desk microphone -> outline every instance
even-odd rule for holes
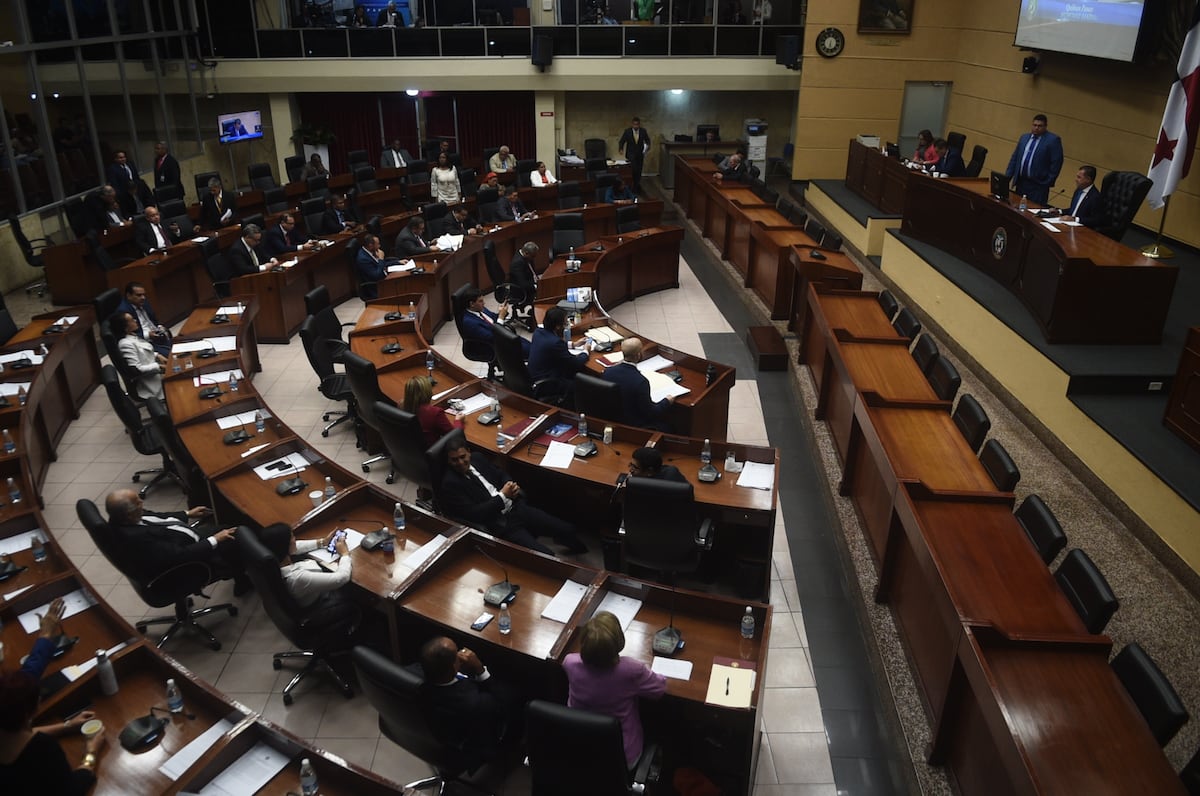
[[[34,366],[32,360],[27,354],[21,358],[9,363],[9,367],[14,370],[20,370]]]
[[[397,302],[396,309],[385,314],[384,319],[386,321],[394,321],[404,319],[405,315],[400,310],[401,305]]]
[[[236,429],[232,429],[223,436],[223,441],[225,445],[236,445],[251,439],[251,435],[246,430],[245,425],[245,421],[243,420],[240,427]]]
[[[218,356],[218,352],[211,340],[204,340],[208,347],[199,353],[197,356],[202,359],[209,359]]]
[[[383,339],[391,341],[386,343],[381,347],[381,352],[387,354],[394,354],[403,351],[403,349],[399,342],[397,337],[393,336],[387,337],[377,337],[371,338],[372,342]]]
[[[500,567],[504,576],[504,580],[489,587],[484,594],[485,604],[497,606],[511,602],[515,597],[520,587],[512,584],[509,579],[506,567],[499,561],[485,551],[478,543],[475,550]]]
[[[207,387],[202,387],[198,393],[200,398],[205,399],[215,399],[224,394],[224,392],[217,381],[213,380],[205,375],[200,375],[196,377],[202,385],[207,377],[212,383]]]
[[[285,479],[278,484],[275,491],[281,496],[293,495],[301,492],[309,485],[299,475],[299,470],[291,459],[288,458],[275,464],[282,464],[285,469],[289,469],[293,472],[293,476]]]
[[[218,312],[211,317],[210,323],[215,325],[231,323],[227,314],[223,312]]]
[[[618,474],[615,488],[610,498],[610,503],[615,503],[620,495],[622,490],[626,485],[628,478],[630,477],[628,472]]]
[[[682,646],[682,635],[678,629],[673,626],[673,616],[675,600],[675,587],[673,582],[670,586],[671,590],[671,596],[668,626],[655,632],[652,642],[652,650],[656,655],[667,656],[673,655]]]
[[[816,260],[823,261],[827,259],[817,248],[813,248],[810,252],[810,257]]]

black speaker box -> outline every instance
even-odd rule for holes
[[[799,36],[793,35],[783,35],[776,38],[776,63],[791,68],[795,66],[799,60],[800,54],[800,41]]]
[[[553,37],[542,35],[533,36],[531,61],[533,65],[539,67],[547,67],[552,64],[553,56]]]

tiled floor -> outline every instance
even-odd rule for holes
[[[428,768],[379,734],[375,713],[360,695],[348,701],[317,677],[302,684],[291,707],[284,707],[278,692],[291,673],[272,669],[271,654],[289,646],[263,614],[257,597],[233,598],[230,583],[214,586],[213,600],[239,604],[239,616],[208,622],[224,647],[218,653],[186,640],[172,641],[167,651],[225,693],[303,737],[400,783],[427,775]],[[810,512],[786,474],[789,487],[782,491],[776,530],[771,600],[775,610],[762,716],[764,732],[755,794],[762,796],[833,796],[835,763],[830,756],[825,722],[845,736],[858,732],[871,715],[852,699],[823,712],[809,648],[783,512],[799,524]],[[50,468],[44,490],[46,522],[103,597],[132,622],[151,613],[119,575],[94,549],[75,515],[74,502],[81,497],[101,502],[110,490],[128,485],[131,472],[153,463],[133,453],[102,391],[95,392],[59,447],[59,460]],[[684,262],[679,290],[644,297],[616,309],[613,316],[645,336],[687,352],[715,354],[709,349],[738,345],[742,329],[732,327]],[[321,439],[321,411],[334,407],[318,394],[298,337],[289,346],[262,346],[263,371],[254,383],[283,420],[324,454],[357,474],[362,456],[345,426]],[[729,439],[752,444],[776,444],[789,408],[778,383],[757,382],[752,368],[742,366],[732,395]],[[462,359],[454,324],[446,324],[435,340],[438,351],[482,376],[484,367]],[[184,505],[178,489],[163,485],[146,498],[149,509],[172,510]],[[385,469],[376,466],[367,478],[411,501],[415,489],[400,482],[390,487],[384,484]],[[22,291],[9,299],[17,318],[43,309],[36,299],[26,305]],[[526,772],[512,774],[502,793],[519,794],[529,791]],[[353,321],[362,303],[351,301],[337,309],[343,321]],[[792,422],[800,415],[791,407]]]

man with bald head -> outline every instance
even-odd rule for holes
[[[666,414],[674,399],[671,395],[657,402],[651,400],[649,380],[637,369],[637,363],[641,361],[644,347],[640,339],[632,337],[623,340],[621,346],[623,361],[619,364],[608,368],[602,375],[603,379],[618,385],[621,397],[623,418],[618,419],[623,423],[644,428],[669,431]]]

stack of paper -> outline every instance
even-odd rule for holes
[[[654,371],[642,371],[649,383],[652,401],[657,402],[668,396],[677,397],[689,393],[689,389],[674,381],[670,376]]]
[[[387,273],[407,272],[413,270],[416,266],[415,262],[411,259],[394,265],[387,266]]]
[[[159,767],[159,771],[173,781],[177,780],[187,769],[234,726],[228,719],[221,719],[173,755]]]
[[[637,366],[638,370],[644,373],[651,371],[658,371],[667,368],[673,367],[675,363],[661,355],[657,355],[639,362]]]
[[[292,476],[304,470],[309,464],[308,459],[300,452],[293,452],[279,459],[255,467],[254,471],[263,481],[286,476]]]
[[[589,329],[584,333],[588,338],[598,343],[613,343],[614,345],[622,341],[624,337],[608,326],[601,326]]]
[[[260,742],[216,777],[200,791],[200,796],[231,796],[256,793],[290,763],[289,756],[263,742]]]
[[[215,421],[220,429],[226,430],[254,423],[256,412],[261,412],[263,418],[266,419],[272,416],[266,408],[254,409],[244,412],[219,418]]]
[[[563,585],[541,614],[542,617],[565,624],[570,618],[587,592],[587,585],[568,580]]]
[[[194,386],[200,387],[229,381],[231,375],[235,377],[240,381],[244,378],[242,371],[238,368],[227,370],[207,373],[194,377],[193,382]]]
[[[642,606],[643,601],[611,592],[607,592],[595,612],[606,611],[617,617],[623,631],[627,631],[631,623]]]
[[[194,341],[178,342],[172,345],[171,354],[179,354],[203,351],[211,348],[219,353],[224,352],[233,352],[237,346],[237,339],[235,335],[208,338]]]
[[[774,487],[775,471],[774,465],[746,461],[737,482],[738,486],[756,489],[769,490]]]
[[[62,618],[69,618],[95,605],[98,601],[90,592],[81,588],[62,596],[65,610]],[[44,605],[21,614],[18,618],[20,623],[27,633],[33,633],[38,631],[40,627],[40,617],[45,615],[49,607],[49,602]]]
[[[232,305],[223,305],[217,309],[216,314],[225,315],[229,315],[234,314],[239,315],[243,313],[246,306],[239,302]]]
[[[0,354],[0,363],[10,363],[25,360],[29,360],[34,365],[41,365],[45,358],[32,350],[25,350],[12,353]]]

